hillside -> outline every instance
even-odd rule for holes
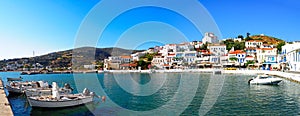
[[[72,63],[71,62],[71,61],[73,57],[73,62],[78,63],[78,62],[82,63],[79,65],[91,64],[97,61],[101,61],[110,56],[115,55],[129,55],[138,51],[134,50],[130,50],[118,48],[103,48],[85,47],[81,47],[83,48],[79,48],[68,50],[56,52],[51,53],[44,55],[28,58],[18,58],[5,60],[1,60],[0,63],[0,69],[8,64],[15,64],[16,61],[19,64],[23,64],[24,66],[28,65],[29,66],[35,63],[39,63],[44,66],[59,67],[70,67]],[[95,58],[96,61],[92,60]]]
[[[263,35],[254,35],[249,37],[252,38],[254,40],[261,40],[265,43],[270,44],[277,45],[282,42],[283,42],[285,41],[274,37]]]

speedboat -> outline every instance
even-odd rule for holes
[[[276,85],[282,81],[282,79],[278,78],[268,75],[258,75],[257,77],[249,80],[248,83],[250,84],[254,84],[259,85],[257,84],[266,85]]]
[[[71,107],[79,105],[82,105],[87,103],[92,102],[95,95],[94,92],[90,92],[89,90],[85,88],[82,93],[74,94],[65,94],[61,95],[59,92],[59,89],[56,83],[57,82],[53,82],[52,95],[44,96],[35,96],[27,97],[29,103],[32,107],[51,108],[56,108],[67,107]]]

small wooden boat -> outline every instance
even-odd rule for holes
[[[12,78],[8,77],[7,80],[8,82],[13,81],[22,81],[22,77],[14,78]]]
[[[75,94],[66,94],[60,95],[58,87],[56,83],[57,82],[53,82],[52,95],[45,96],[41,96],[27,97],[30,106],[34,107],[51,108],[70,107],[76,106],[78,105],[82,105],[93,101],[94,95],[94,93],[93,92],[89,92],[89,90],[85,88],[83,91],[83,93]]]
[[[52,88],[50,84],[49,87],[44,88],[46,87],[32,88],[26,89],[25,92],[26,96],[42,96],[51,95],[52,93]],[[68,83],[65,83],[65,84],[63,88],[59,88],[59,92],[62,96],[64,94],[68,94],[72,93],[73,90]]]
[[[23,82],[11,81],[13,82],[9,82],[6,86],[6,88],[10,95],[11,94],[20,94],[24,93],[26,89],[37,88],[41,86],[40,82],[41,83],[43,83],[42,81],[37,82],[35,81],[27,82]],[[44,84],[42,86],[43,87],[45,88],[49,86],[48,85],[46,82],[44,86]]]

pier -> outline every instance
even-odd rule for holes
[[[2,79],[0,77],[0,109],[1,109],[0,111],[0,115],[5,116],[13,116],[13,113],[11,107],[7,98],[7,96],[4,90],[4,87]]]

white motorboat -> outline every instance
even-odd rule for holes
[[[53,81],[52,95],[48,96],[37,96],[27,97],[30,106],[35,107],[51,108],[70,107],[85,104],[93,101],[94,96],[94,92],[89,92],[89,90],[84,88],[83,93],[75,94],[66,94],[60,95],[58,87],[56,83],[54,82]]]
[[[278,78],[268,75],[258,75],[257,77],[249,80],[248,83],[251,84],[255,84],[270,85],[275,85],[281,82],[283,80],[279,78]]]

